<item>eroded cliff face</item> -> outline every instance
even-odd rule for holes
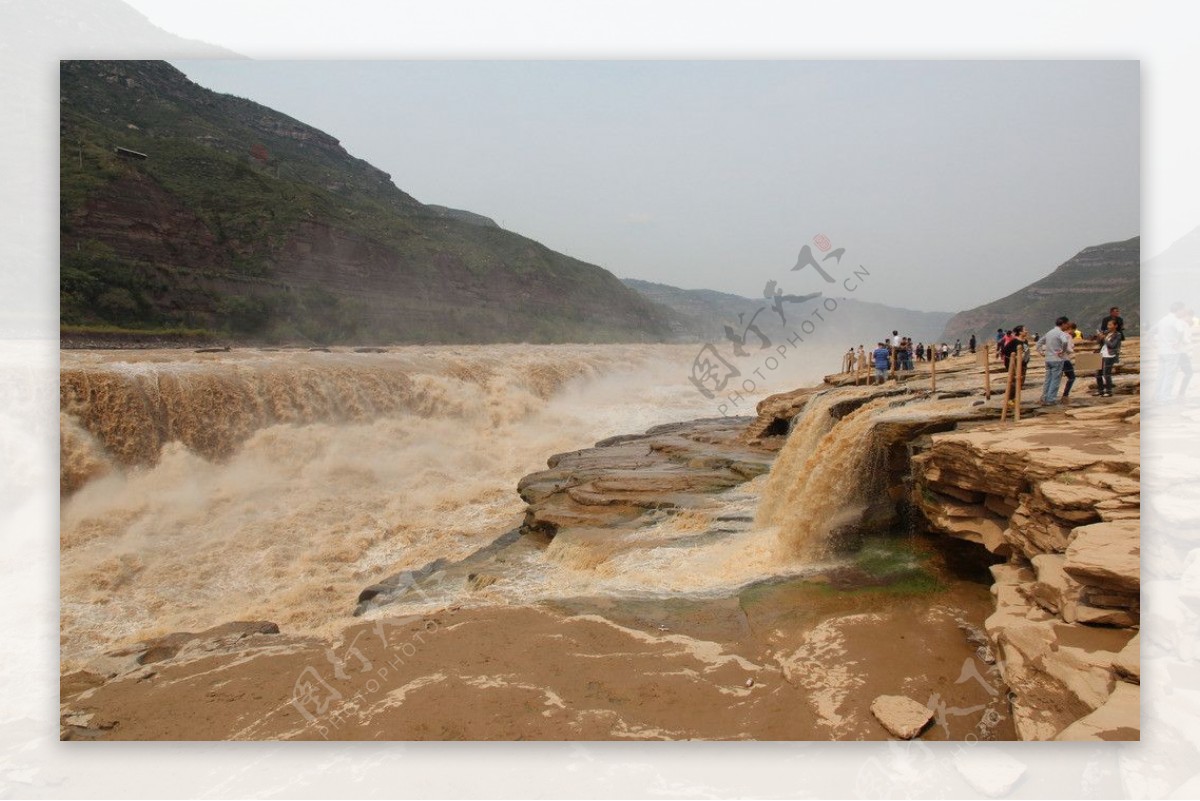
[[[976,543],[1009,561],[993,567],[996,610],[984,626],[998,649],[1002,672],[1013,693],[1012,709],[1018,732],[1023,739],[1137,739],[1139,735],[1139,532],[1140,514],[1139,405],[1136,396],[1107,405],[1067,410],[1064,414],[1023,422],[1020,427],[998,424],[934,435],[927,450],[913,457],[913,502],[934,530]]]

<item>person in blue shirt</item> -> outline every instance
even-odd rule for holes
[[[890,366],[890,351],[884,342],[879,342],[876,349],[872,352],[876,383],[884,383]]]

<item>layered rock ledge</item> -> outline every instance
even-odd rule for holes
[[[1000,422],[1005,378],[993,362],[990,397],[984,393],[984,368],[976,357],[963,356],[939,365],[936,390],[926,366],[878,386],[870,398],[891,392],[908,392],[911,415],[875,426],[870,434],[883,454],[889,500],[920,527],[985,549],[998,563],[991,567],[996,608],[985,626],[1001,674],[1009,687],[1016,733],[1023,739],[1124,740],[1139,739],[1140,511],[1140,342],[1131,339],[1116,370],[1116,398],[1089,397],[1090,375],[1080,375],[1073,405],[1041,408],[1032,402],[1041,388],[1043,369],[1035,358],[1019,399],[1023,420]],[[818,392],[833,387],[856,387],[857,404],[867,390],[862,376],[827,375],[823,387],[805,388],[765,398],[747,432],[748,443],[769,449],[781,448],[793,423]],[[834,417],[847,413],[842,400],[829,406]],[[962,404],[929,402],[962,399]]]
[[[706,503],[712,495],[769,472],[775,454],[758,443],[746,444],[746,430],[750,418],[719,418],[653,427],[643,434],[618,436],[596,443],[594,447],[551,456],[546,470],[528,475],[519,482],[518,492],[528,505],[523,531],[553,536],[562,529],[577,528],[636,526],[644,515],[656,509],[685,509]]]
[[[1136,397],[1023,422],[1020,426],[992,425],[934,435],[927,450],[913,457],[913,502],[934,530],[976,543],[1009,561],[992,568],[997,609],[985,625],[1000,654],[1002,671],[1013,692],[1013,711],[1018,733],[1025,739],[1137,739],[1139,730],[1137,631],[1140,611],[1139,534],[1140,512],[1139,407]]]

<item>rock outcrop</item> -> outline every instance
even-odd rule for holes
[[[356,617],[419,594],[436,595],[443,587],[467,587],[474,594],[485,590],[497,581],[496,571],[503,571],[505,562],[527,558],[556,538],[577,543],[585,541],[604,555],[609,549],[600,542],[614,540],[617,535],[648,527],[670,516],[711,505],[713,496],[768,472],[775,457],[774,450],[744,443],[748,418],[717,418],[656,426],[641,434],[621,435],[597,442],[593,447],[554,455],[547,460],[548,469],[524,476],[517,490],[527,505],[523,525],[502,535],[486,547],[455,563],[439,559],[417,569],[393,574],[363,589],[357,600]],[[718,535],[749,524],[749,518],[734,514],[733,518],[711,521]]]
[[[996,610],[984,626],[1001,656],[1001,670],[1013,693],[1013,712],[1018,734],[1025,739],[1137,739],[1139,732],[1138,682],[1139,568],[1139,408],[1136,396],[1105,405],[1079,408],[1022,422],[1019,427],[1001,423],[934,435],[927,449],[913,457],[913,502],[934,530],[981,545],[1009,562],[993,567]]]
[[[656,509],[685,509],[705,502],[713,493],[730,488],[768,472],[775,455],[769,449],[744,443],[747,418],[718,418],[654,427],[644,434],[613,437],[590,448],[556,455],[547,460],[549,469],[523,477],[517,488],[528,505],[523,531],[553,536],[563,528],[608,528],[632,525],[642,516]]]

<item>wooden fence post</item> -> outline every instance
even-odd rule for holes
[[[983,359],[985,371],[984,377],[985,379],[985,400],[990,401],[991,390],[990,385],[990,361],[989,344],[985,342],[983,349]]]
[[[1013,380],[1015,376],[1014,372],[1015,368],[1015,359],[1011,357],[1006,374],[1006,386],[1004,394],[1002,407],[1001,422],[1006,421],[1008,414],[1008,405],[1012,397],[1014,386]]]
[[[1015,368],[1014,405],[1014,422],[1019,422],[1021,413],[1021,393],[1024,376],[1024,348],[1019,346],[1014,355],[1017,359],[1017,364]]]

